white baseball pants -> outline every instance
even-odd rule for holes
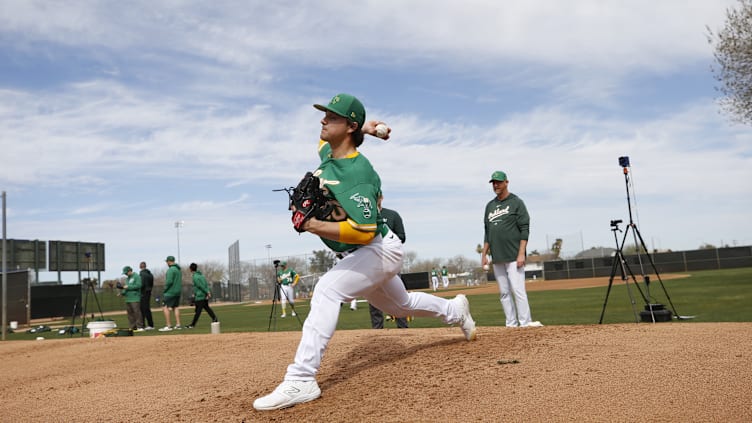
[[[493,264],[494,273],[499,287],[500,295],[500,301],[506,317],[506,327],[512,327],[527,326],[531,321],[531,314],[525,287],[525,275],[524,266],[518,268],[515,260],[514,262],[496,263]]]
[[[446,299],[422,292],[407,292],[401,280],[397,275],[401,267],[403,251],[400,239],[390,231],[386,236],[377,235],[371,243],[363,246],[343,258],[329,271],[321,277],[314,289],[310,305],[310,311],[303,326],[302,335],[293,363],[288,366],[284,380],[314,380],[327,345],[335,331],[342,303],[347,303],[357,297],[362,297],[386,314],[397,316],[407,316],[438,317],[448,324],[460,322],[461,315],[452,302]]]
[[[282,304],[290,303],[294,305],[294,288],[291,283],[287,285],[280,285],[280,300]]]

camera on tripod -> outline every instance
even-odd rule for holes
[[[280,263],[280,260],[275,260],[274,259],[273,264],[276,269],[279,265]]]
[[[630,161],[628,156],[622,156],[618,158],[619,165],[624,168],[629,167],[630,167]]]
[[[624,221],[620,219],[618,220],[611,220],[610,222],[610,226],[613,228],[618,229],[618,225]]]

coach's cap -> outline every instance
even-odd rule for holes
[[[507,179],[507,175],[502,171],[496,171],[491,175],[491,179],[489,180],[489,184],[490,183],[494,181],[506,181]]]
[[[168,256],[167,256],[165,260],[167,262],[175,262],[175,260],[174,256],[170,256],[172,255]]]
[[[366,113],[363,104],[355,97],[351,95],[343,93],[341,93],[334,96],[326,106],[318,104],[314,104],[315,108],[322,111],[329,111],[359,124],[359,130],[363,127],[365,120]]]
[[[282,266],[287,266],[287,262],[285,261],[281,261],[280,264]]]
[[[122,270],[122,274],[127,274],[132,271],[132,268],[129,266],[124,266]]]

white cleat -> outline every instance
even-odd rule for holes
[[[543,327],[544,325],[539,321],[531,321],[530,323],[523,327]]]
[[[459,323],[466,340],[471,341],[476,339],[476,325],[470,313],[469,306],[469,302],[464,294],[460,294],[450,301],[453,301],[461,317]]]
[[[273,392],[266,396],[258,398],[254,401],[253,406],[256,410],[275,410],[290,407],[300,403],[311,401],[320,397],[321,392],[317,383],[314,379],[313,381],[283,381]]]

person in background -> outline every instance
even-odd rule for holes
[[[179,265],[175,261],[174,256],[168,256],[165,260],[168,266],[168,268],[165,279],[165,286],[163,294],[163,310],[166,322],[166,326],[158,330],[163,332],[182,329],[179,310],[180,298],[182,287],[182,272]],[[175,321],[176,325],[172,328],[170,312],[174,313]]]
[[[400,240],[404,244],[406,240],[406,236],[403,222],[401,217],[396,211],[382,207],[383,194],[378,196],[377,207],[380,212],[381,221],[389,227]],[[369,302],[369,309],[372,326],[373,329],[383,329],[385,317],[382,311]],[[395,319],[397,328],[408,328],[407,317],[401,317],[387,316],[387,320]]]
[[[447,266],[442,266],[441,273],[442,284],[445,289],[448,288],[449,284],[448,271],[446,267]]]
[[[437,290],[439,286],[438,272],[436,268],[432,268],[431,271],[431,279],[432,283],[433,291],[437,291]]]
[[[140,309],[142,280],[139,275],[133,272],[133,269],[129,266],[125,266],[122,270],[123,275],[126,275],[126,279],[125,284],[119,287],[122,289],[122,294],[125,299],[126,308],[129,326],[129,329],[134,330],[139,332],[144,331],[143,325],[143,321]]]
[[[145,326],[144,330],[154,330],[154,324],[150,301],[153,288],[154,278],[151,272],[147,267],[145,262],[142,261],[139,266],[140,270],[139,274],[142,283],[141,294],[140,309]]]
[[[211,296],[211,292],[208,287],[208,283],[202,273],[199,271],[196,263],[191,263],[189,267],[192,274],[194,300],[195,308],[195,312],[191,324],[186,327],[190,329],[195,327],[200,316],[203,310],[206,310],[213,322],[217,322],[217,318],[214,312],[210,307],[208,303]]]
[[[500,301],[505,314],[507,327],[541,327],[542,323],[532,320],[525,285],[525,274],[526,248],[529,235],[530,218],[524,202],[514,194],[508,191],[509,180],[504,172],[497,171],[492,174],[490,182],[496,196],[486,204],[484,219],[484,244],[482,254],[482,267],[489,264],[488,255],[491,255],[494,274],[500,290]]]
[[[298,284],[300,277],[293,269],[288,269],[286,261],[281,261],[277,275],[277,279],[279,284],[280,294],[280,302],[282,310],[281,318],[285,318],[287,316],[286,311],[286,306],[288,302],[294,307],[295,297],[295,291],[294,287]],[[294,309],[291,312],[292,316],[296,316]]]

